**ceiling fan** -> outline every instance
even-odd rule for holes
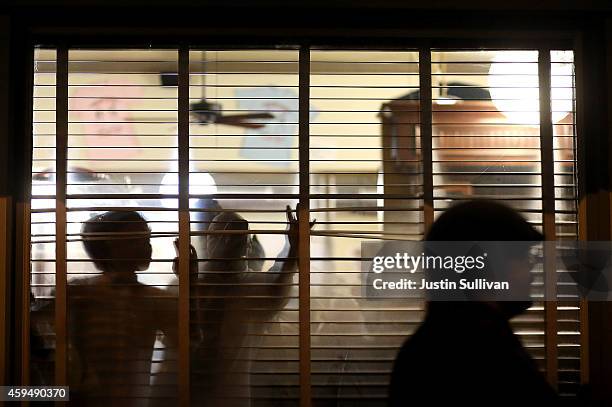
[[[221,104],[207,101],[205,98],[190,104],[191,123],[203,125],[214,124],[221,124],[251,129],[257,129],[265,127],[266,123],[251,122],[251,120],[264,119],[273,119],[274,115],[267,112],[236,114],[223,115],[223,110]],[[175,119],[175,117],[169,117],[133,116],[129,119],[136,120],[141,120],[147,122],[167,122]]]
[[[206,101],[204,98],[196,102],[190,104],[190,112],[197,123],[205,125],[206,124],[222,124],[246,128],[255,129],[265,127],[264,123],[251,122],[250,120],[257,119],[271,119],[275,117],[269,113],[251,113],[224,115],[221,104]]]
[[[265,127],[267,123],[254,122],[250,120],[267,119],[273,119],[274,115],[268,112],[249,113],[224,115],[221,103],[210,102],[206,100],[205,95],[206,86],[203,82],[202,87],[202,98],[196,102],[190,103],[190,113],[192,122],[203,125],[214,124],[221,124],[251,129],[257,129]],[[178,86],[178,74],[174,72],[160,72],[161,87],[174,87]],[[169,118],[155,118],[147,117],[142,120],[161,120],[165,121]],[[138,120],[138,117],[132,117],[132,119]]]

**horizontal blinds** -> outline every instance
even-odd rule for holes
[[[176,158],[176,141],[167,142],[177,137],[177,110],[164,112],[164,121],[150,116],[148,101],[153,98],[158,105],[173,107],[177,98],[177,86],[158,87],[158,72],[149,70],[153,62],[166,70],[177,72],[178,56],[176,50],[123,50],[119,51],[69,50],[69,143],[68,166],[110,175],[107,185],[68,184],[68,195],[78,195],[69,201],[71,232],[77,235],[90,215],[112,210],[126,213],[126,208],[135,208],[149,223],[152,257],[150,265],[138,265],[136,269],[137,279],[119,278],[101,289],[96,288],[107,272],[100,273],[100,266],[92,262],[83,251],[83,242],[68,242],[71,258],[79,259],[69,270],[69,334],[69,339],[76,353],[87,353],[85,363],[95,364],[90,370],[116,372],[116,377],[103,386],[83,384],[83,397],[89,399],[126,399],[133,405],[142,403],[141,399],[151,399],[153,403],[176,400],[178,396],[176,381],[177,330],[175,293],[177,285],[169,265],[174,255],[172,243],[178,232],[178,208],[173,205],[162,206],[154,196],[159,193],[159,183],[165,173],[172,171]],[[112,267],[133,269],[129,260],[114,261],[122,252],[118,249],[104,251],[99,255],[111,257]],[[118,235],[142,227],[134,218],[113,223]],[[89,315],[106,306],[115,321],[97,320]],[[147,254],[139,248],[143,243],[134,241],[130,257],[143,258]],[[122,71],[105,71],[112,64],[124,66]],[[79,284],[90,286],[81,294]],[[99,335],[110,336],[113,340],[103,340]]]
[[[66,363],[68,381],[77,398],[97,399],[101,402],[120,399],[136,404],[148,399],[162,400],[177,398],[174,360],[177,344],[167,339],[166,334],[176,335],[175,299],[176,289],[171,267],[174,252],[172,243],[178,232],[176,206],[163,205],[158,197],[160,181],[176,160],[176,86],[158,87],[160,69],[177,71],[177,51],[126,50],[118,51],[69,50],[67,99],[54,101],[68,106],[68,130],[66,171],[66,261],[67,287],[55,286],[53,262],[32,262],[42,272],[32,273],[33,293],[36,298],[33,315],[47,317],[46,308],[53,306],[55,295],[61,290],[67,291],[66,339],[68,345],[66,361],[56,358],[55,364]],[[48,147],[33,163],[33,200],[53,198],[57,175],[53,152],[54,134],[47,120],[35,118],[35,128],[42,128],[35,137],[35,145]],[[152,256],[147,268],[146,251],[138,249],[139,242],[129,238],[131,231],[142,227],[142,221],[125,215],[130,209],[137,210],[148,223]],[[115,210],[114,217],[95,221],[113,225],[105,239],[92,232],[83,234],[83,226],[94,217]],[[36,62],[43,77],[54,78],[55,72],[53,65],[39,63],[52,52],[40,50]],[[94,254],[85,252],[84,243],[101,238],[107,246]],[[45,236],[44,225],[33,221],[32,233],[49,242],[46,246],[53,244],[54,235]],[[53,379],[47,376],[33,377],[40,367],[32,360],[32,381],[50,385]],[[166,110],[164,122],[146,117],[156,107]],[[37,92],[51,92],[53,83],[35,84],[35,101]],[[132,278],[122,271],[101,273],[101,269],[126,269],[136,271]],[[56,322],[45,317],[44,323],[33,323],[35,331]],[[132,245],[125,253],[116,242],[127,238],[125,245]],[[159,316],[158,326],[151,322],[150,315]],[[39,351],[53,353],[52,345]],[[41,304],[43,300],[50,300],[50,306]],[[43,248],[44,257],[52,253]]]
[[[56,101],[56,73],[57,51],[37,49],[35,55],[33,101],[33,135],[32,174],[30,274],[29,278],[32,296],[30,306],[30,321],[32,334],[30,338],[31,351],[29,354],[30,366],[24,366],[24,370],[29,370],[29,380],[33,385],[54,382],[55,363],[54,359],[55,341],[54,299],[55,277],[55,191]]]
[[[311,50],[310,178],[311,208],[318,225],[311,239],[311,274],[312,390],[313,404],[384,404],[393,360],[404,339],[413,332],[423,317],[423,301],[368,300],[362,296],[360,258],[362,241],[389,239],[415,240],[421,238],[423,233],[422,167],[419,158],[420,151],[418,102],[402,110],[403,117],[392,117],[392,123],[383,122],[382,131],[400,135],[399,140],[381,137],[381,116],[387,117],[390,112],[381,109],[385,102],[419,90],[419,56],[418,51]]]
[[[390,370],[397,350],[423,319],[423,300],[369,300],[361,296],[360,261],[361,241],[421,240],[430,219],[458,200],[483,198],[500,199],[517,209],[539,229],[543,224],[543,180],[539,122],[537,51],[362,50],[311,49],[309,63],[309,186],[300,196],[299,129],[299,51],[295,49],[193,49],[181,69],[178,50],[70,50],[68,57],[68,101],[56,100],[57,50],[35,50],[31,269],[33,341],[30,368],[32,384],[54,383],[56,335],[54,312],[56,285],[55,275],[56,105],[68,103],[66,263],[68,304],[67,361],[70,382],[84,368],[76,350],[85,348],[124,362],[138,374],[116,371],[125,385],[115,387],[110,397],[157,403],[179,402],[178,385],[190,385],[192,402],[205,399],[238,404],[251,397],[256,405],[295,405],[299,402],[300,371],[298,279],[286,245],[288,224],[299,198],[310,201],[310,218],[317,220],[310,239],[310,316],[311,392],[313,404],[385,403]],[[554,171],[555,228],[558,239],[577,239],[577,223],[573,60],[571,51],[552,51],[550,57]],[[92,216],[111,210],[139,212],[147,221],[152,249],[151,265],[136,272],[136,281],[114,281],[112,294],[93,288],[102,274],[98,264],[118,259],[91,259],[84,249],[82,227]],[[552,354],[557,363],[556,381],[562,394],[575,395],[580,378],[580,302],[572,297],[554,306],[555,323],[547,325],[543,302],[513,321],[513,328],[544,371]],[[199,257],[181,291],[173,269],[174,241],[179,235],[179,159],[188,167],[189,237]],[[127,317],[121,301],[134,297],[139,299],[134,326],[109,334],[113,322],[99,315],[99,309],[111,307],[117,320]],[[188,153],[179,156],[179,85],[186,78],[188,83]],[[153,339],[144,340],[139,352],[120,353],[134,344],[122,341],[121,334],[149,331],[155,327]],[[189,299],[189,326],[178,324],[178,298]],[[535,289],[544,291],[543,267],[535,269]],[[546,348],[546,334],[554,325],[555,353]],[[110,396],[90,389],[88,381],[80,382],[85,393],[101,399]],[[178,338],[188,338],[189,356],[179,353]],[[130,237],[129,227],[112,231],[114,239]],[[114,372],[118,367],[99,362],[101,371]],[[180,367],[188,367],[189,375],[178,376]],[[140,223],[131,218],[120,225]]]
[[[438,214],[455,202],[467,199],[499,199],[521,212],[525,218],[542,231],[543,201],[538,98],[538,51],[470,51],[454,52],[432,51],[432,136],[434,191],[434,206]],[[545,325],[544,304],[540,302],[512,321],[514,330],[544,371],[546,368]],[[541,291],[544,280],[542,269],[534,270],[534,285]],[[523,102],[529,100],[530,105]]]
[[[521,212],[532,224],[543,230],[542,208],[546,194],[552,194],[554,205],[554,228],[557,239],[578,239],[575,149],[576,142],[573,52],[550,50],[550,93],[553,128],[552,152],[541,152],[539,123],[538,88],[538,51],[522,51],[432,52],[433,77],[432,96],[434,100],[433,115],[434,189],[436,208],[442,209],[455,200],[481,198],[501,199]],[[543,303],[537,303],[523,316],[515,318],[512,325],[543,370],[556,366],[555,381],[561,394],[568,396],[576,394],[580,368],[580,333],[579,303],[567,300],[552,304],[555,323],[546,325]],[[534,289],[544,291],[543,264],[534,269]],[[544,174],[541,165],[542,155],[554,157],[554,175]],[[554,334],[558,349],[551,350],[546,348],[546,336]],[[542,187],[545,176],[550,176],[553,183],[551,191],[545,191]],[[557,277],[556,290],[561,296],[565,288]],[[463,102],[457,100],[457,94],[463,98]],[[554,363],[545,359],[556,358]]]
[[[295,260],[286,250],[288,221],[286,209],[289,204],[294,217],[298,196],[298,50],[191,50],[189,57],[191,122],[190,129],[190,178],[191,242],[201,255],[199,279],[191,285],[191,333],[193,354],[191,360],[191,398],[196,404],[241,405],[250,396],[257,405],[295,405],[299,399],[298,332],[298,291]],[[220,122],[242,116],[237,126]],[[268,113],[269,117],[247,118],[240,115]],[[204,180],[214,179],[214,186],[201,186]],[[208,112],[200,112],[207,105]],[[242,127],[251,124],[259,127]]]
[[[579,238],[576,146],[577,144],[576,113],[576,99],[574,53],[567,50],[551,50],[550,54],[551,72],[551,108],[553,124],[553,144],[555,213],[556,235],[559,240],[575,240]],[[557,303],[558,385],[560,395],[569,396],[577,394],[579,390],[578,385],[582,382],[581,373],[581,363],[582,345],[581,328],[583,321],[581,315],[584,305],[577,297],[567,297],[567,278],[559,282],[558,289],[564,300]],[[559,270],[558,273],[566,273],[566,270]]]

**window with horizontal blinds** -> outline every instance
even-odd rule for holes
[[[370,302],[359,297],[359,245],[363,239],[420,239],[428,221],[427,211],[430,204],[436,216],[455,202],[468,199],[497,199],[513,207],[550,238],[577,239],[573,58],[572,51],[551,51],[548,68],[553,131],[547,135],[540,127],[539,51],[460,51],[438,50],[419,54],[432,62],[425,68],[418,52],[400,51],[387,52],[333,51],[311,52],[311,98],[335,101],[335,108],[350,110],[350,115],[332,117],[322,123],[311,121],[311,161],[314,141],[338,128],[350,131],[350,143],[338,138],[327,139],[325,146],[333,150],[333,156],[321,161],[335,162],[354,161],[364,170],[372,160],[381,181],[374,182],[371,174],[368,188],[367,174],[356,175],[348,182],[342,180],[341,170],[321,186],[314,202],[325,210],[326,230],[315,230],[311,249],[313,356],[313,399],[345,403],[365,398],[374,404],[384,403],[388,378],[396,350],[419,323],[423,315],[423,302],[378,300]],[[578,303],[566,302],[537,302],[528,312],[511,322],[516,334],[564,396],[575,394],[580,380],[580,321]],[[543,296],[546,285],[555,284],[555,274],[547,273],[543,264],[534,269],[534,290]],[[345,246],[335,257],[317,259],[315,239],[327,239],[324,249]],[[327,57],[343,67],[344,73],[336,76],[314,71]],[[369,126],[367,107],[368,103],[379,104],[381,128]],[[377,199],[378,218],[358,221],[355,217],[370,215],[362,199]],[[334,214],[334,207],[342,197],[355,206]],[[554,159],[554,172],[543,172],[543,160]],[[327,349],[332,341],[343,342],[340,352]],[[368,138],[382,133],[382,141],[368,146]],[[552,222],[553,234],[545,227],[545,222]],[[352,183],[352,191],[343,196],[335,191],[348,191]],[[545,198],[553,202],[553,207],[545,207]],[[416,210],[414,218],[402,211]]]
[[[158,73],[153,67],[166,71],[176,71],[178,66],[177,52],[170,50],[70,50],[68,56],[68,96],[69,118],[68,141],[68,169],[73,166],[97,173],[108,174],[108,182],[102,185],[91,183],[81,192],[78,185],[67,184],[68,197],[75,194],[78,200],[68,199],[68,208],[74,207],[68,218],[73,226],[72,232],[76,237],[83,229],[83,221],[91,221],[91,215],[114,210],[122,213],[130,209],[138,211],[149,225],[153,259],[147,269],[143,265],[136,270],[137,279],[122,278],[120,270],[112,282],[102,282],[106,273],[83,250],[84,242],[67,242],[69,258],[78,259],[68,271],[68,345],[79,362],[72,368],[70,352],[68,356],[68,383],[74,381],[78,396],[98,402],[142,404],[148,399],[156,402],[176,400],[178,396],[176,386],[165,384],[178,374],[176,364],[164,369],[164,361],[171,361],[178,345],[167,338],[179,328],[171,310],[175,303],[172,291],[175,287],[170,266],[174,253],[172,242],[178,230],[178,216],[176,206],[159,206],[157,183],[163,174],[171,171],[175,160],[177,115],[176,109],[177,86],[158,86]],[[109,232],[111,238],[119,239],[137,225],[136,219],[120,217],[111,225],[119,231]],[[161,120],[148,110],[171,110]],[[69,377],[75,369],[86,370],[80,379]],[[107,307],[111,321],[94,315],[102,312]],[[159,326],[154,326],[147,318],[154,314]],[[122,258],[115,266],[121,269],[126,261]],[[133,251],[133,257],[145,256],[142,252]],[[113,262],[114,251],[106,252]],[[83,240],[97,237],[81,235]],[[125,244],[139,244],[132,239]],[[112,379],[101,378],[107,373]]]
[[[555,232],[558,240],[576,240],[580,238],[578,219],[578,187],[577,183],[578,165],[576,156],[577,144],[576,109],[576,89],[574,53],[568,50],[550,50],[551,80],[551,110],[552,116],[555,199]],[[558,363],[558,386],[560,394],[564,396],[571,396],[579,392],[578,385],[583,382],[583,366],[581,362],[584,349],[582,332],[584,331],[586,303],[573,295],[567,295],[567,283],[559,284],[559,292],[565,294],[556,307],[557,317],[558,347],[557,351]],[[559,270],[559,273],[566,273],[566,270]]]
[[[434,192],[434,208],[438,213],[460,199],[499,199],[521,212],[525,218],[542,231],[543,217],[543,182],[538,99],[538,51],[480,51],[455,52],[433,51],[432,56],[432,141]],[[546,325],[544,304],[540,302],[512,321],[513,329],[542,369],[547,370]],[[542,268],[535,268],[534,284],[540,292],[544,280]]]
[[[386,101],[400,98],[419,89],[419,51],[312,50],[310,61],[310,84],[311,108],[310,129],[311,211],[318,225],[311,239],[311,332],[313,405],[384,404],[389,380],[389,371],[398,349],[409,334],[414,331],[423,315],[423,302],[419,300],[397,301],[375,301],[362,298],[360,259],[361,242],[365,240],[394,239],[421,239],[423,231],[422,167],[418,161],[419,131],[413,127],[420,123],[418,102],[401,111],[405,115],[382,127],[399,136],[394,140],[381,138],[381,117],[388,113],[381,109]],[[399,164],[390,170],[391,162]]]
[[[435,217],[452,203],[467,199],[499,199],[514,207],[541,230],[553,230],[557,239],[578,239],[577,213],[575,95],[572,50],[505,50],[355,49],[303,48],[262,49],[190,47],[178,49],[37,49],[35,55],[30,287],[32,292],[29,379],[32,384],[79,383],[85,394],[102,402],[121,399],[130,405],[209,401],[225,405],[298,405],[305,385],[314,405],[385,404],[391,366],[400,345],[416,328],[424,315],[424,299],[374,300],[362,297],[360,273],[361,242],[376,240],[420,240]],[[512,322],[516,333],[563,395],[573,396],[581,379],[581,302],[571,296],[557,303],[540,302]],[[84,249],[84,240],[136,239],[130,225],[143,223],[125,213],[140,212],[150,229],[151,263],[136,272],[136,280],[113,280],[108,291],[99,263],[129,263],[116,248],[116,258],[92,258]],[[310,234],[309,270],[298,270],[288,247],[288,229],[298,201],[309,201],[310,219],[317,220]],[[534,290],[565,289],[544,264],[534,269]],[[119,213],[106,224],[114,227],[111,232],[82,232],[92,217],[112,210]],[[124,383],[103,394],[95,389],[102,382],[91,372],[109,372]],[[298,272],[309,273],[309,297],[300,294]],[[540,102],[551,104],[551,124],[542,126]],[[199,259],[187,262],[188,245],[173,242],[180,236],[193,246]],[[149,334],[136,351],[124,336]],[[300,168],[309,168],[306,189],[300,188]],[[132,298],[132,326],[121,326]],[[309,333],[310,348],[305,353],[298,340]],[[310,321],[299,320],[300,306],[309,308]],[[84,348],[100,357],[83,360]],[[98,312],[110,307],[114,322]],[[124,369],[107,362],[114,359],[126,362]],[[178,251],[184,261],[172,263]]]
[[[33,104],[32,194],[30,215],[31,229],[30,274],[29,279],[32,295],[30,309],[30,323],[35,333],[29,337],[32,349],[29,353],[30,365],[30,381],[34,384],[40,384],[54,380],[55,321],[54,316],[55,256],[55,157],[56,135],[56,51],[37,49],[35,53]],[[24,335],[31,333],[25,330]]]
[[[65,381],[97,402],[125,402],[130,405],[179,403],[178,388],[188,381],[195,405],[201,396],[223,405],[243,405],[251,396],[256,403],[296,404],[298,384],[297,359],[297,300],[294,266],[290,271],[287,244],[288,217],[294,217],[297,198],[297,50],[190,50],[182,61],[178,50],[70,50],[64,64],[67,71],[67,100],[55,99],[56,79],[62,71],[54,65],[56,50],[36,50],[35,145],[33,168],[33,205],[54,232],[55,179],[57,158],[52,147],[58,138],[52,108],[57,104],[68,103],[66,163],[66,286],[62,287],[68,300],[65,311],[64,358],[57,360],[54,324],[59,320],[54,311],[60,288],[54,281],[56,257],[52,234],[45,232],[37,219],[32,222],[34,248],[32,252],[33,328],[51,337],[41,348],[56,365],[48,367],[31,354],[32,381],[40,385],[60,381],[52,375],[60,364],[68,371]],[[136,281],[112,282],[112,290],[100,280],[107,274],[95,262],[126,259],[90,259],[84,249],[84,241],[93,237],[81,232],[92,216],[109,212],[139,212],[148,223],[152,252],[152,264],[136,273]],[[173,243],[180,233],[180,198],[181,160],[187,163],[190,240],[199,256],[187,284],[181,285]],[[164,313],[172,312],[171,338],[166,335],[163,324],[155,328],[151,357],[147,357],[147,343],[125,344],[118,327],[137,337],[152,325],[146,314],[159,315],[161,306]],[[113,324],[101,317],[114,301],[118,308],[114,319],[132,321],[132,331],[120,323]],[[127,316],[120,312],[130,310],[122,295],[138,304],[144,298],[155,297]],[[180,313],[181,297],[188,298],[188,318]],[[181,137],[188,135],[187,154],[181,153]],[[110,374],[108,383],[87,375]],[[192,356],[181,359],[183,340]],[[120,228],[111,238],[119,239],[128,232]],[[53,102],[51,108],[38,101],[44,97]],[[109,222],[116,227],[134,219]],[[141,296],[132,286],[148,288]],[[35,378],[33,373],[45,369],[45,374]],[[91,367],[103,358],[106,365]],[[187,381],[179,372],[188,370]]]
[[[189,94],[191,117],[189,132],[190,180],[194,188],[190,193],[191,226],[192,244],[201,253],[199,278],[191,286],[191,325],[192,351],[190,380],[192,402],[201,405],[240,406],[252,399],[254,405],[295,405],[299,398],[298,315],[298,291],[295,265],[289,270],[282,270],[283,263],[295,262],[287,251],[288,205],[294,217],[298,194],[298,51],[294,49],[278,50],[225,50],[204,49],[189,51]],[[212,178],[216,186],[195,190],[206,177]]]

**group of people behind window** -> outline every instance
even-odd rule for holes
[[[81,233],[85,251],[100,273],[70,280],[68,287],[68,379],[72,404],[82,406],[139,406],[172,405],[178,396],[178,291],[141,283],[137,273],[147,270],[152,260],[151,231],[145,218],[139,212],[114,210],[97,215],[83,223]],[[192,405],[221,406],[250,406],[250,367],[256,339],[265,325],[287,302],[297,266],[297,228],[296,211],[286,206],[287,225],[285,245],[270,270],[262,271],[265,254],[256,237],[250,234],[248,222],[235,212],[223,209],[213,201],[198,223],[207,231],[198,241],[201,247],[190,246],[190,376]],[[33,332],[32,353],[34,357],[42,352],[40,338]],[[39,372],[35,381],[52,384],[52,379]],[[172,270],[178,276],[178,256],[173,263]],[[33,301],[33,313],[39,312]]]
[[[152,259],[151,232],[145,219],[137,211],[108,211],[83,223],[82,234],[85,251],[101,273],[70,281],[68,288],[69,385],[72,404],[79,406],[141,406],[174,405],[178,396],[178,293],[141,283],[137,273],[147,270]],[[263,247],[249,232],[248,222],[236,213],[213,204],[201,223],[206,231],[197,248],[190,247],[190,399],[193,406],[251,406],[251,360],[257,345],[252,339],[261,335],[264,324],[286,305],[297,268],[298,240],[296,210],[286,207],[287,226],[285,246],[270,269],[262,272]],[[481,298],[475,293],[469,302],[437,301],[430,296],[423,323],[401,348],[394,363],[390,381],[388,402],[390,406],[483,405],[557,405],[557,396],[511,329],[509,320],[530,308],[531,301],[499,301]],[[438,217],[426,234],[425,241],[541,241],[545,237],[515,211],[498,203],[487,201],[468,201],[454,206]],[[500,254],[511,281],[529,291],[531,265],[523,260],[530,254],[526,251]],[[156,343],[164,344],[161,360],[156,357]],[[171,267],[176,275],[178,267],[178,256]],[[39,355],[33,347],[32,356]]]

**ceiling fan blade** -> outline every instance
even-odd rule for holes
[[[217,121],[218,123],[221,118],[225,121],[239,121],[257,119],[270,119],[274,118],[274,115],[267,113],[248,113],[246,114],[242,114],[222,115],[218,116]]]
[[[254,129],[259,129],[265,127],[265,124],[249,122],[239,121],[233,122],[235,121],[230,121],[226,122],[222,120],[220,121],[218,120],[214,123],[218,124],[222,124],[230,126],[234,126],[243,128]]]
[[[274,115],[267,113],[254,113],[250,114],[222,115],[216,115],[215,122],[219,123],[240,122],[238,121],[257,119],[270,119],[274,118]],[[134,121],[138,121],[154,123],[163,123],[176,121],[176,116],[170,116],[164,117],[160,116],[156,117],[146,116],[131,116],[128,120]],[[197,117],[202,116],[209,112],[192,111],[191,114]]]
[[[256,119],[270,119],[274,117],[272,114],[266,113],[255,113],[251,114],[223,115],[217,116],[215,119],[215,123],[220,124],[231,125],[244,128],[256,129],[265,127],[265,123],[251,122],[247,120]]]
[[[198,121],[197,124],[205,125],[214,123],[234,126],[246,128],[257,129],[265,127],[265,124],[259,123],[242,121],[238,119],[233,116],[218,116],[214,122],[206,120],[202,121]],[[170,123],[170,119],[164,119],[169,123]],[[138,118],[132,118],[132,120],[138,120]],[[162,121],[155,121],[154,123],[159,123]],[[196,114],[196,119],[200,118]],[[151,119],[150,117],[146,119]]]

